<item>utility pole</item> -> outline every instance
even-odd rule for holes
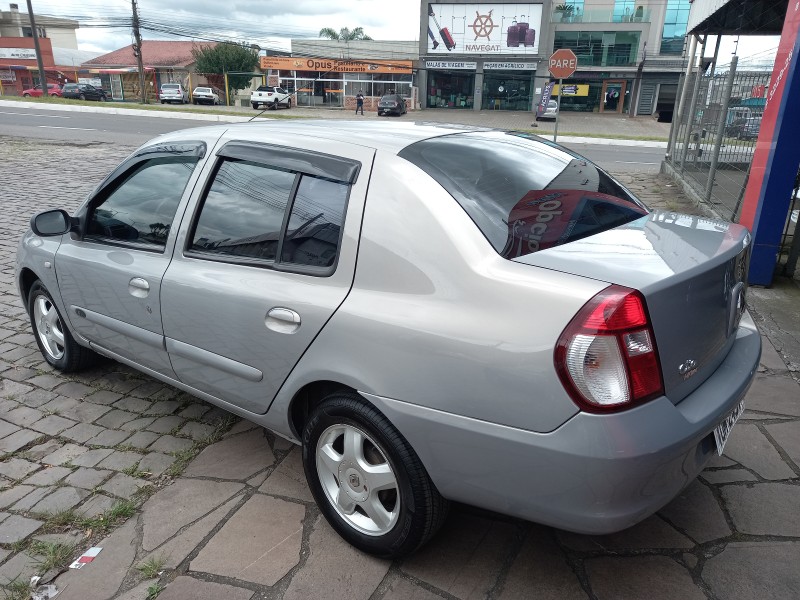
[[[42,55],[40,47],[38,33],[33,10],[32,7],[31,0],[27,0],[27,4],[33,39],[39,73],[40,83],[42,87],[42,98],[49,98],[46,75],[43,63]]]
[[[141,103],[147,104],[147,97],[145,85],[145,77],[142,53],[142,43],[138,10],[137,0],[131,0],[133,13],[132,22],[133,33],[135,41],[134,48],[134,54],[137,59],[138,72],[139,76],[140,98]]]

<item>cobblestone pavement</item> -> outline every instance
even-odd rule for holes
[[[37,350],[12,278],[17,241],[33,212],[65,203],[71,209],[130,149],[99,145],[50,144],[0,139],[3,216],[0,228],[0,583],[10,597],[27,598],[25,585],[33,573],[43,573],[60,588],[59,600],[119,598],[141,600],[161,590],[159,599],[289,599],[582,598],[721,599],[800,597],[800,395],[795,377],[766,337],[759,375],[747,399],[747,412],[733,431],[724,456],[713,460],[702,476],[657,515],[622,533],[598,537],[573,534],[457,505],[440,534],[414,557],[392,562],[374,559],[347,546],[324,522],[305,485],[298,449],[263,430],[113,362],[70,378],[50,370]],[[692,212],[676,188],[659,176],[627,175],[620,177],[653,205]],[[97,558],[79,571],[63,568],[91,544],[104,548]],[[46,191],[38,183],[51,182]]]

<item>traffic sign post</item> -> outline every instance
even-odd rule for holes
[[[559,82],[559,90],[557,104],[557,110],[554,129],[554,142],[557,142],[558,126],[561,104],[561,98],[563,94],[563,79],[571,77],[577,69],[578,63],[577,57],[572,50],[566,49],[559,49],[552,54],[549,60],[549,71],[554,78],[558,78]]]

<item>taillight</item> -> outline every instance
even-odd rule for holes
[[[638,291],[620,286],[610,286],[599,293],[582,307],[560,336],[555,352],[555,367],[566,390],[581,409],[590,412],[608,412],[627,408],[663,394],[663,383],[655,340],[644,300]]]

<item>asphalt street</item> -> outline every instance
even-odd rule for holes
[[[139,145],[160,134],[183,129],[210,125],[214,122],[170,118],[44,110],[0,106],[0,135],[37,139],[50,139],[62,141],[91,142],[102,142],[130,146]],[[607,170],[615,172],[630,172],[657,173],[665,150],[657,148],[568,143],[564,145],[592,160]]]

